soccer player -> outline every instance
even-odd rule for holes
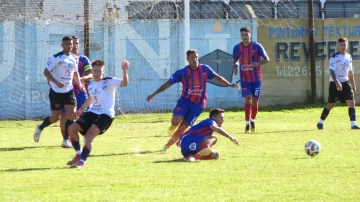
[[[350,54],[346,52],[348,45],[348,38],[338,38],[337,44],[338,52],[332,55],[329,61],[330,69],[330,73],[329,82],[330,80],[329,89],[328,104],[323,110],[321,114],[320,120],[317,124],[317,128],[321,131],[324,127],[324,122],[332,108],[335,107],[337,101],[346,102],[348,106],[348,112],[350,119],[351,129],[360,129],[356,123],[356,115],[354,95],[356,91],[356,87],[353,70],[352,63],[352,58]]]
[[[179,140],[179,138],[187,128],[188,126],[192,126],[205,107],[207,98],[206,87],[207,79],[214,79],[226,86],[236,88],[240,87],[236,84],[231,84],[222,77],[217,74],[208,66],[203,64],[199,64],[197,50],[193,49],[189,49],[186,54],[189,65],[176,71],[170,78],[170,79],[161,86],[152,94],[147,97],[147,101],[151,101],[152,98],[159,93],[165,90],[175,83],[181,82],[183,87],[180,99],[178,101],[176,106],[173,111],[173,114],[169,131],[169,135],[173,135],[172,136],[162,150],[165,151],[171,146]],[[178,129],[174,132],[176,128]]]
[[[60,110],[62,107],[65,108],[67,118],[65,126],[65,134],[68,135],[68,130],[67,129],[73,122],[73,118],[76,102],[73,91],[73,80],[81,89],[83,88],[78,72],[78,58],[75,54],[71,53],[73,45],[72,37],[66,35],[62,40],[62,44],[60,44],[64,50],[50,57],[45,68],[44,73],[45,76],[49,82],[50,86],[49,96],[50,102],[51,112],[51,116],[46,117],[40,125],[37,125],[36,129],[34,133],[34,140],[36,143],[39,141],[41,133],[43,129],[51,124],[56,122],[59,120]]]
[[[128,61],[124,60],[122,63],[123,79],[112,77],[104,77],[104,62],[101,60],[96,60],[91,63],[92,68],[92,72],[94,80],[90,82],[88,88],[89,96],[83,105],[75,112],[74,116],[79,119],[69,127],[69,132],[71,141],[76,153],[75,157],[70,161],[66,163],[72,167],[83,168],[92,148],[92,142],[96,136],[103,134],[111,125],[115,114],[114,108],[115,106],[115,94],[118,87],[124,87],[128,85],[128,75],[127,71],[129,67]],[[85,141],[82,151],[79,140],[79,132],[84,135]],[[83,112],[88,106],[89,108],[84,114]]]
[[[255,120],[258,110],[258,105],[260,96],[262,79],[262,71],[260,66],[269,62],[269,58],[261,44],[250,40],[251,36],[250,29],[251,28],[245,27],[240,29],[241,36],[242,42],[234,46],[233,50],[233,54],[234,74],[237,76],[239,64],[240,66],[240,79],[241,83],[242,95],[245,99],[245,104],[244,108],[245,112],[245,121],[246,119],[245,133],[256,132],[255,127]]]
[[[239,145],[238,141],[233,137],[223,130],[221,127],[224,121],[224,110],[217,108],[215,108],[210,110],[209,118],[204,120],[197,124],[193,126],[187,131],[184,134],[181,138],[180,142],[181,150],[182,155],[189,161],[198,160],[204,160],[217,159],[220,157],[220,153],[217,151],[210,148],[217,143],[217,138],[212,135],[213,131],[228,138],[236,145]]]
[[[92,78],[91,67],[90,60],[84,55],[79,54],[79,37],[75,36],[72,37],[73,41],[73,47],[71,51],[71,52],[77,56],[79,61],[78,64],[78,72],[83,86],[85,86],[85,82],[90,81]],[[60,127],[63,138],[63,143],[62,141],[61,147],[66,148],[72,148],[71,144],[68,140],[68,136],[66,136],[65,132],[66,112],[64,108],[61,109],[60,122]],[[75,83],[74,86],[74,92],[76,99],[77,104],[76,105],[78,110],[80,108],[87,98],[87,95],[86,88],[80,89]]]

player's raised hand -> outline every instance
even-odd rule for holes
[[[127,71],[130,65],[128,61],[127,60],[123,60],[122,63],[122,69],[125,71]]]
[[[146,100],[148,101],[146,102],[150,102],[151,100],[155,95],[151,94],[152,95],[147,96]]]
[[[65,86],[67,84],[63,81],[59,81],[61,82],[56,82],[57,87],[61,88]]]

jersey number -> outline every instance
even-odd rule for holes
[[[70,76],[70,70],[68,69],[66,69],[66,73],[65,71],[66,76]]]
[[[98,100],[97,96],[94,96],[93,99],[93,104],[97,104]]]
[[[256,89],[254,93],[255,96],[258,96],[259,94],[259,89]]]

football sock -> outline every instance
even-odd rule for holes
[[[42,123],[39,127],[40,130],[42,130],[46,127],[50,125],[51,125],[50,118],[49,116],[45,118]]]
[[[251,105],[251,119],[253,119],[253,121],[256,117],[258,110],[258,104],[254,104],[256,105]]]
[[[69,136],[68,129],[68,127],[74,122],[72,121],[68,119],[67,119],[65,123],[65,134],[63,139],[66,140],[68,140]]]
[[[319,123],[322,123],[320,122],[321,120],[323,124],[323,120],[324,122],[325,120],[329,114],[330,110],[328,109],[326,108],[328,107],[324,107],[324,108],[321,115]]]
[[[352,126],[356,125],[356,112],[355,108],[348,108],[348,112],[351,123],[351,127]]]
[[[245,120],[248,121],[249,121],[251,112],[251,104],[245,104],[245,109],[244,107],[245,111]]]
[[[246,126],[250,125],[250,121],[246,121]]]
[[[85,162],[87,159],[91,151],[89,150],[87,146],[84,146],[81,154],[81,158],[80,161]]]
[[[73,147],[76,152],[76,154],[81,154],[81,149],[80,142],[78,141],[73,141],[71,142]]]

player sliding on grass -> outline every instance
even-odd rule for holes
[[[214,79],[224,85],[235,88],[239,88],[238,84],[231,84],[222,77],[218,75],[208,66],[204,64],[199,64],[197,50],[191,49],[186,52],[188,64],[190,65],[176,71],[170,78],[170,79],[161,86],[152,94],[147,97],[147,101],[150,101],[154,96],[168,88],[175,83],[181,82],[183,87],[180,99],[178,101],[176,106],[173,111],[173,114],[169,131],[169,135],[173,135],[172,136],[162,150],[165,151],[171,146],[179,140],[179,138],[190,125],[191,127],[205,107],[207,98],[206,87],[207,79]],[[173,131],[177,128],[177,131]]]
[[[217,159],[220,157],[220,153],[217,151],[210,148],[217,142],[217,138],[211,135],[214,131],[230,139],[235,145],[239,145],[238,141],[233,137],[223,130],[221,127],[224,121],[224,110],[216,108],[210,110],[209,118],[204,120],[197,124],[193,126],[187,131],[184,134],[181,138],[180,142],[181,150],[182,155],[189,161],[195,160],[204,160]]]
[[[123,79],[112,77],[104,77],[104,62],[101,60],[96,60],[92,62],[92,72],[94,80],[90,82],[88,88],[89,96],[85,102],[74,114],[75,118],[81,117],[69,127],[69,135],[76,153],[75,157],[66,164],[72,167],[83,168],[92,148],[92,142],[96,136],[103,134],[111,125],[115,114],[114,108],[115,104],[115,92],[118,87],[124,87],[128,85],[128,76],[127,71],[129,67],[128,61],[124,60],[122,63]],[[78,132],[84,135],[85,141],[82,151],[80,145]],[[83,114],[83,110],[87,108],[88,107],[90,108]]]

